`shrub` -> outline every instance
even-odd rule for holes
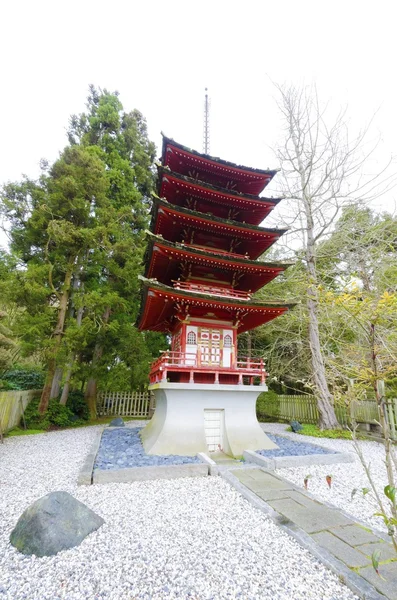
[[[303,435],[322,438],[339,439],[352,439],[351,431],[347,430],[321,430],[314,424],[303,424],[303,429],[297,432],[299,435]],[[357,433],[356,436],[360,439],[366,439],[362,434]],[[287,427],[287,431],[292,431],[291,427]]]
[[[8,391],[13,390],[15,389],[11,383],[3,379],[0,379],[0,391]]]
[[[24,414],[25,424],[28,429],[44,430],[48,430],[52,427],[61,427],[76,426],[85,422],[77,416],[73,414],[72,410],[67,406],[61,405],[58,399],[54,399],[49,402],[48,409],[42,416],[38,411],[39,399],[35,399],[30,402],[27,407]]]
[[[270,389],[269,391],[261,393],[258,398],[256,404],[256,408],[257,418],[262,421],[266,419],[273,421],[276,421],[278,417],[277,415],[274,415],[274,411],[271,412],[271,415],[268,419],[267,410],[267,406],[269,403],[273,403],[278,400],[278,394]]]
[[[50,420],[50,424],[60,427],[66,427],[72,424],[76,424],[76,419],[74,419],[74,415],[70,408],[59,403],[59,399],[55,399],[50,401],[47,412]]]
[[[88,421],[90,417],[89,407],[84,397],[84,393],[80,391],[73,391],[69,393],[68,398],[66,405],[74,414],[84,421]]]
[[[28,429],[45,430],[49,429],[50,425],[50,422],[48,413],[41,415],[38,411],[39,399],[33,399],[27,406],[24,412],[24,418],[25,424]]]
[[[20,390],[26,390],[41,389],[44,384],[44,375],[39,369],[19,369],[18,368],[5,372],[2,377],[3,383],[8,385],[5,389]]]

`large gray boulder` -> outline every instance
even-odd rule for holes
[[[25,555],[48,556],[54,555],[63,550],[77,546],[88,535],[100,527],[104,523],[103,519],[85,505],[66,492],[59,491],[50,493],[36,501],[23,512],[10,536],[10,543]]]

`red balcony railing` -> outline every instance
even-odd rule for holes
[[[257,383],[264,384],[267,375],[264,363],[262,359],[239,358],[226,367],[220,364],[220,357],[211,360],[206,354],[205,358],[199,354],[171,351],[166,351],[151,365],[150,378],[150,383],[153,384],[161,382],[188,383],[240,384],[253,385]]]
[[[246,254],[240,254],[231,252],[227,250],[224,250],[196,244],[185,244],[186,246],[190,246],[193,248],[197,248],[197,249],[206,251],[208,253],[226,256],[228,257],[242,259],[247,259],[250,257]]]
[[[173,281],[174,288],[188,291],[197,293],[215,295],[230,298],[242,300],[251,300],[251,294],[241,291],[237,291],[233,289],[229,288],[222,287],[203,284],[193,282]]]

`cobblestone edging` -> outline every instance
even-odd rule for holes
[[[216,463],[203,453],[198,454],[195,463],[179,464],[174,464],[124,467],[109,469],[102,469],[96,468],[96,464],[105,427],[101,427],[96,433],[90,450],[80,471],[78,478],[78,485],[85,485],[111,483],[117,483],[161,479],[174,479],[184,477],[198,477],[218,474]],[[117,428],[105,428],[112,430]]]
[[[200,464],[170,465],[166,465],[142,467],[137,467],[106,470],[94,469],[93,476],[93,484],[118,483],[125,483],[135,481],[140,481],[162,479],[173,479],[187,477],[200,477],[209,475],[209,466],[202,463]]]
[[[96,433],[92,444],[89,452],[79,473],[77,483],[79,485],[91,485],[93,481],[93,474],[94,466],[96,458],[99,448],[101,440],[104,427],[101,427]]]
[[[299,488],[268,471],[258,468],[250,468],[222,472],[221,476],[228,481],[252,504],[264,512],[283,529],[324,564],[339,576],[348,587],[361,598],[367,600],[397,600],[397,557],[391,544],[385,541],[380,535],[376,535],[344,514],[340,510],[324,505]],[[379,568],[381,576],[377,575],[371,564],[371,554],[378,549],[382,551]]]
[[[248,462],[253,463],[270,471],[283,468],[317,465],[323,465],[343,463],[354,463],[354,456],[350,453],[334,453],[314,454],[298,456],[294,456],[266,457],[254,451],[246,450],[243,454],[244,459]]]
[[[201,452],[197,454],[197,456],[200,461],[208,465],[209,471],[209,475],[213,476],[217,476],[219,473],[219,471],[217,463],[209,457],[206,453]]]

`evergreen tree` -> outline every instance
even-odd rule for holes
[[[12,339],[12,332],[5,324],[7,316],[5,312],[0,310],[0,375],[11,366],[13,359],[13,352],[12,352],[15,347],[15,343]]]
[[[15,275],[14,300],[26,309],[20,317],[18,325],[22,333],[22,346],[26,352],[40,348],[47,366],[47,375],[39,410],[45,411],[50,398],[58,396],[62,379],[64,384],[62,403],[66,402],[69,389],[73,381],[87,382],[86,395],[94,415],[97,381],[103,386],[123,385],[135,387],[144,385],[152,353],[164,345],[164,336],[138,333],[133,324],[137,316],[140,296],[137,275],[141,272],[144,247],[144,231],[148,224],[150,193],[154,185],[153,164],[155,147],[148,139],[145,120],[138,111],[125,114],[117,95],[90,87],[87,114],[72,117],[68,134],[70,144],[50,169],[44,162],[42,175],[37,182],[25,178],[22,182],[5,186],[1,198],[1,211],[9,223],[12,252],[19,262]]]
[[[141,362],[137,356],[146,357],[146,364],[151,361],[147,353],[142,351],[144,337],[132,328],[139,309],[140,292],[137,276],[141,272],[145,244],[144,231],[148,225],[150,201],[150,194],[154,186],[154,175],[151,169],[155,156],[155,146],[148,140],[146,122],[139,111],[125,113],[116,93],[112,94],[91,87],[86,114],[72,117],[69,132],[69,139],[72,144],[79,144],[84,147],[94,145],[101,159],[106,165],[106,173],[109,183],[108,197],[111,203],[112,212],[98,215],[106,230],[102,245],[89,260],[89,273],[85,283],[84,302],[90,304],[92,295],[101,295],[100,312],[97,316],[97,325],[88,342],[84,358],[89,378],[86,389],[86,398],[94,415],[98,379],[106,375],[106,387],[111,380],[109,369],[120,374],[121,363],[126,376],[125,370],[129,371],[131,383],[142,385],[142,375],[133,377],[132,373],[137,373],[136,364]],[[127,368],[132,356],[134,366]],[[147,367],[138,371],[147,374]]]

